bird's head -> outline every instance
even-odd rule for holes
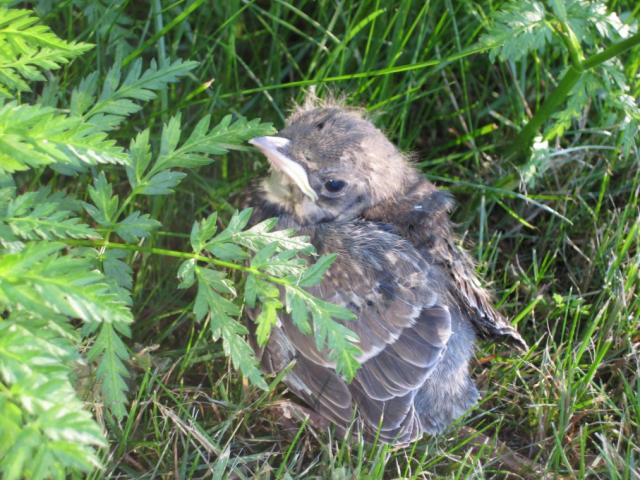
[[[310,224],[331,221],[343,221],[355,218],[368,208],[401,194],[413,170],[405,158],[383,133],[368,120],[361,111],[336,105],[323,105],[299,109],[288,119],[284,128],[275,136],[256,137],[250,142],[266,156],[271,166],[271,174],[262,183],[266,199],[295,216],[301,224]]]

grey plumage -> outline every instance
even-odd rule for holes
[[[250,192],[245,203],[255,208],[254,221],[277,215],[281,227],[293,227],[308,235],[320,254],[334,252],[339,255],[320,285],[311,290],[315,295],[353,310],[358,320],[347,325],[359,335],[362,365],[354,381],[348,384],[339,377],[325,354],[316,349],[313,339],[300,333],[284,313],[267,346],[260,353],[263,366],[269,372],[279,372],[295,359],[295,365],[284,383],[320,414],[343,428],[355,418],[366,435],[373,436],[379,427],[382,441],[407,444],[427,432],[435,435],[477,402],[478,392],[468,373],[468,364],[473,351],[476,333],[485,338],[503,337],[524,348],[524,340],[492,306],[488,294],[477,279],[470,257],[456,246],[448,214],[453,202],[449,195],[439,191],[419,173],[384,135],[359,111],[333,104],[313,104],[298,109],[276,137],[262,137],[252,141],[272,163],[272,173]]]

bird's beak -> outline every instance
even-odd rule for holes
[[[306,171],[300,164],[292,160],[280,150],[288,146],[290,142],[288,139],[275,136],[264,136],[251,139],[249,143],[255,146],[266,156],[272,167],[280,171],[285,174],[297,185],[300,190],[314,202],[319,198],[310,185]]]

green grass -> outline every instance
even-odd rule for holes
[[[473,369],[483,396],[481,404],[440,437],[426,438],[404,450],[343,440],[278,417],[277,402],[288,395],[276,380],[266,393],[249,386],[230,365],[219,344],[212,343],[207,325],[196,323],[191,313],[194,291],[176,289],[177,260],[141,253],[135,260],[133,348],[128,416],[119,424],[96,405],[96,415],[108,431],[109,448],[103,451],[104,470],[93,473],[93,478],[485,478],[500,477],[639,478],[640,460],[640,278],[640,163],[637,150],[621,155],[622,139],[607,116],[607,102],[596,99],[563,136],[551,141],[552,161],[528,188],[519,186],[513,168],[523,159],[504,156],[507,149],[562,76],[567,57],[552,48],[532,54],[523,63],[491,62],[479,39],[501,6],[500,2],[451,1],[287,1],[161,2],[115,2],[92,19],[70,2],[41,3],[37,12],[62,38],[95,43],[96,47],[67,67],[55,92],[67,96],[80,78],[97,68],[105,74],[117,55],[127,60],[196,60],[199,66],[114,133],[123,146],[145,127],[159,133],[162,122],[181,111],[185,133],[206,113],[220,119],[229,112],[282,124],[293,101],[303,99],[305,86],[317,84],[319,92],[344,94],[349,103],[367,108],[375,120],[402,149],[411,152],[425,175],[456,196],[458,229],[492,287],[501,308],[516,324],[532,348],[524,355],[513,355],[505,345],[480,344]],[[232,195],[266,170],[265,162],[256,154],[235,152],[187,177],[174,196],[145,198],[150,213],[163,222],[165,233],[153,237],[154,246],[185,251],[192,222],[216,210],[228,218]],[[624,53],[624,72],[633,97],[640,92],[640,48]],[[630,0],[609,2],[630,23],[638,21],[640,7]],[[72,182],[55,175],[46,180],[73,190]]]

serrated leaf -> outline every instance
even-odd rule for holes
[[[247,121],[244,117],[232,122],[230,116],[225,116],[219,124],[209,130],[209,117],[202,118],[187,139],[179,147],[180,127],[180,117],[174,117],[164,126],[161,142],[160,154],[156,163],[150,171],[154,174],[160,171],[172,168],[192,168],[209,164],[212,160],[210,156],[224,154],[231,149],[242,149],[246,141],[257,136],[266,135],[275,132],[271,124],[262,123],[257,119]]]
[[[66,42],[55,35],[47,26],[40,24],[39,19],[29,10],[8,9],[0,6],[0,73],[0,88],[8,93],[13,92],[30,91],[29,82],[46,80],[42,71],[59,69],[63,65],[92,48],[92,45],[78,42]]]
[[[278,277],[292,280],[300,277],[308,267],[307,262],[303,259],[297,256],[297,252],[284,250],[278,253],[270,258],[268,262],[264,265],[263,270],[267,274]]]
[[[161,138],[160,151],[160,158],[165,157],[174,151],[179,143],[181,132],[181,116],[178,114],[170,119],[163,127]],[[170,166],[162,168],[172,168]]]
[[[231,329],[221,328],[221,334],[223,341],[223,348],[227,356],[230,357],[235,368],[240,370],[245,377],[255,386],[263,390],[268,390],[268,386],[263,377],[253,350],[241,336]]]
[[[336,372],[344,378],[347,382],[351,382],[357,374],[360,364],[357,360],[357,358],[362,352],[359,348],[355,346],[353,342],[349,341],[343,345],[335,346],[335,348],[331,350],[330,357],[336,364]]]
[[[284,250],[290,250],[302,253],[310,254],[315,253],[315,248],[310,244],[308,236],[300,236],[292,229],[273,230],[277,224],[277,219],[268,219],[244,231],[234,234],[234,240],[238,243],[254,251],[258,251],[268,244],[272,243],[277,244],[279,249]]]
[[[316,305],[311,305],[310,301],[306,301],[312,312],[315,339],[317,348],[321,350],[326,348],[329,352],[329,358],[336,363],[336,372],[343,376],[347,381],[352,381],[359,366],[357,358],[362,352],[356,345],[358,338],[355,333],[340,323],[333,321],[332,317],[340,318],[345,320],[354,318],[353,313],[346,309],[323,301],[316,301]]]
[[[273,255],[278,251],[278,247],[277,243],[269,243],[260,250],[255,254],[251,261],[251,267],[260,269],[266,266],[266,265]]]
[[[226,228],[216,237],[215,241],[222,242],[228,241],[228,240],[233,238],[237,234],[241,232],[246,226],[250,220],[253,211],[252,208],[246,208],[239,212],[236,211],[232,216]]]
[[[0,303],[13,308],[24,309],[44,316],[60,314],[76,318],[80,318],[86,322],[115,322],[128,323],[132,321],[132,316],[125,299],[112,289],[101,273],[94,269],[89,261],[71,256],[59,256],[64,244],[52,242],[30,242],[21,252],[0,256]]]
[[[226,278],[224,273],[215,270],[196,267],[195,272],[198,283],[198,290],[194,304],[193,311],[197,320],[202,320],[206,315],[210,315],[210,327],[213,340],[222,339],[225,353],[232,360],[234,367],[240,370],[252,383],[260,388],[266,389],[267,385],[261,375],[255,355],[252,350],[242,337],[248,333],[245,327],[236,319],[240,314],[240,308],[234,303],[223,295],[228,294],[235,297],[235,290],[232,283]]]
[[[257,325],[256,332],[256,337],[259,346],[265,346],[269,338],[272,327],[276,325],[278,321],[277,311],[283,306],[278,300],[271,300],[263,303],[260,313],[255,321]]]
[[[142,214],[138,211],[134,211],[115,226],[115,232],[127,242],[134,242],[141,238],[145,238],[149,236],[153,230],[161,226],[161,223],[154,219],[148,214]]]
[[[216,243],[207,247],[207,250],[211,253],[216,257],[228,261],[236,261],[246,259],[248,255],[241,247],[235,244],[231,243]]]
[[[74,171],[82,170],[86,165],[97,165],[107,163],[124,163],[126,159],[123,150],[119,147],[103,133],[94,131],[91,126],[84,124],[81,119],[64,114],[53,108],[36,105],[19,105],[13,102],[0,106],[0,173],[5,172],[11,173],[47,165],[67,167]]]
[[[112,186],[107,180],[104,172],[101,172],[95,177],[93,186],[89,186],[87,190],[94,205],[84,204],[85,210],[93,217],[95,221],[104,226],[110,227],[114,223],[119,204],[119,200],[118,196],[113,194],[113,190]]]
[[[101,390],[106,404],[117,419],[121,419],[127,414],[125,410],[127,386],[125,380],[130,374],[123,362],[129,358],[128,350],[111,323],[103,323],[92,347],[88,354],[88,360],[98,360],[97,378],[101,383]]]
[[[152,176],[152,177],[140,184],[140,193],[146,195],[164,195],[173,193],[174,189],[186,175],[185,173],[166,170]]]
[[[190,259],[181,263],[177,273],[177,276],[180,281],[178,288],[182,289],[186,289],[191,287],[195,282],[195,273],[196,259]]]
[[[309,320],[309,313],[304,298],[299,293],[297,289],[286,287],[286,297],[285,302],[286,310],[290,315],[295,326],[304,334],[309,335],[313,332]]]
[[[211,268],[206,268],[196,267],[196,274],[199,280],[203,282],[215,291],[222,294],[229,294],[234,297],[236,296],[236,292],[234,284],[231,280],[227,278],[226,273],[221,271],[215,270]]]
[[[213,236],[217,230],[217,212],[213,212],[210,216],[203,220],[194,222],[190,235],[190,241],[192,248],[195,253],[199,253],[204,249],[208,242]]]
[[[59,238],[85,238],[96,239],[101,237],[98,233],[75,216],[74,211],[78,209],[78,204],[59,194],[51,194],[49,188],[44,187],[35,192],[28,192],[14,198],[7,197],[4,212],[0,212],[0,225],[2,225],[3,217],[6,224],[11,230],[12,234],[24,240],[33,240],[40,239],[51,240]]]
[[[325,273],[332,265],[336,258],[336,254],[331,254],[329,255],[323,255],[309,268],[301,276],[298,284],[303,287],[309,287],[317,285],[322,279]]]
[[[96,29],[96,35],[100,38],[104,45],[119,45],[132,42],[137,38],[137,33],[134,27],[134,21],[131,16],[127,15],[123,4],[109,2],[93,1],[82,1],[75,4],[75,8],[80,8],[86,20],[87,24]]]
[[[493,63],[497,57],[502,61],[517,61],[535,50],[542,49],[547,43],[551,41],[553,32],[546,21],[546,12],[543,4],[537,1],[529,2],[512,2],[507,4],[504,9],[494,15],[493,24],[488,31],[481,37],[480,41],[491,49],[489,55]]]
[[[103,270],[107,278],[114,280],[117,285],[128,290],[132,288],[133,284],[132,269],[130,265],[122,260],[127,257],[127,252],[122,250],[112,249],[113,250],[108,250],[104,253],[102,262],[103,264]]]
[[[329,358],[336,362],[336,371],[348,381],[352,380],[359,365],[357,359],[361,352],[357,345],[358,341],[357,335],[345,325],[332,319],[350,321],[357,317],[347,308],[324,301],[297,287],[286,286],[286,311],[291,314],[292,321],[303,333],[307,334],[311,333],[311,327],[308,318],[310,313],[313,320],[313,333],[317,349],[321,351],[328,351]]]
[[[630,26],[621,20],[615,12],[609,12],[606,3],[598,1],[592,1],[570,0],[564,1],[556,0],[555,4],[551,4],[560,16],[564,13],[564,19],[579,40],[589,45],[595,45],[600,37],[611,40],[617,40],[630,36]]]
[[[151,149],[149,141],[149,129],[145,129],[144,131],[137,135],[135,139],[131,141],[129,151],[129,160],[126,171],[129,182],[132,188],[136,188],[137,186],[142,180],[151,160]]]
[[[198,289],[193,310],[197,321],[200,321],[210,312],[218,317],[222,319],[228,318],[232,315],[239,315],[240,311],[239,307],[221,294],[229,294],[235,296],[235,290],[232,283],[228,280],[223,272],[216,271],[211,269],[196,267],[195,272],[198,283]]]
[[[74,390],[71,379],[79,357],[76,348],[77,336],[67,334],[70,328],[65,319],[58,316],[45,319],[23,312],[11,314],[0,323],[0,381],[11,393],[10,401],[6,401],[6,396],[0,396],[0,471],[5,477],[10,470],[19,478],[47,478],[51,472],[43,458],[52,458],[58,450],[65,449],[73,453],[73,458],[56,458],[55,468],[59,472],[75,469],[88,471],[100,466],[94,447],[104,447],[106,442],[99,427]]]
[[[132,63],[123,81],[119,65],[114,65],[109,71],[104,81],[102,91],[96,100],[96,82],[93,74],[86,78],[73,93],[71,101],[72,107],[72,114],[80,116],[98,130],[105,131],[114,129],[127,117],[139,111],[143,107],[139,102],[147,102],[155,98],[157,92],[165,89],[169,83],[173,83],[197,66],[198,62],[177,60],[171,63],[158,67],[156,62],[152,61],[148,69],[142,71],[142,60],[138,59]]]

